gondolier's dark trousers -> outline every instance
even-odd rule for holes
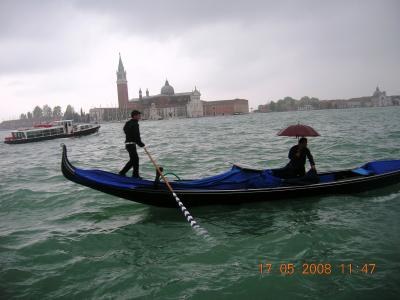
[[[127,144],[126,146],[126,150],[128,151],[130,159],[126,164],[125,166],[120,172],[121,175],[125,175],[133,166],[133,172],[132,176],[135,177],[139,177],[139,157],[137,153],[136,146],[135,144]]]
[[[273,171],[273,175],[284,179],[292,178],[305,176],[305,166],[300,165],[296,166],[294,166],[289,163],[285,167],[278,169],[274,169]]]

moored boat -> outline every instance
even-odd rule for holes
[[[82,136],[92,134],[98,131],[101,125],[95,124],[74,124],[72,120],[63,120],[61,121],[57,121],[50,124],[40,124],[36,125],[32,128],[28,128],[20,129],[12,131],[10,136],[6,137],[5,138],[4,142],[8,144],[19,144],[24,143],[35,142],[59,138]]]
[[[273,170],[260,170],[247,168],[234,165],[230,171],[211,177],[195,180],[170,181],[172,187],[187,207],[209,205],[225,205],[276,200],[287,198],[309,197],[310,196],[361,192],[372,189],[382,187],[400,182],[400,160],[386,160],[384,161],[374,161],[357,168],[318,174],[317,182],[311,183],[304,181],[294,181],[286,180],[273,176]],[[61,167],[63,175],[68,179],[74,182],[111,195],[148,205],[164,207],[176,207],[176,202],[163,182],[135,179],[100,170],[86,170],[74,167],[69,161],[67,155],[67,148],[63,144],[63,149]]]

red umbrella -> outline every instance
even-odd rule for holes
[[[291,125],[286,128],[279,131],[277,135],[280,136],[291,136],[295,137],[316,136],[320,136],[320,134],[310,126],[301,124],[297,124],[295,125]]]

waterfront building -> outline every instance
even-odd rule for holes
[[[380,106],[392,106],[393,104],[391,97],[386,95],[386,91],[380,91],[379,86],[377,86],[376,89],[371,98],[372,105],[377,107]]]
[[[207,116],[231,115],[248,113],[249,109],[248,100],[242,99],[223,100],[213,101],[205,101],[201,100],[201,93],[196,87],[190,92],[186,92],[176,93],[172,85],[166,80],[164,86],[162,86],[159,94],[151,95],[147,88],[145,97],[139,88],[138,98],[129,99],[128,94],[128,88],[126,74],[120,55],[117,73],[117,82],[118,102],[120,110],[128,111],[134,109],[141,111],[143,118],[153,120],[177,118],[190,118]]]
[[[358,108],[362,107],[362,105],[361,101],[352,100],[348,100],[347,103],[347,108]]]
[[[151,95],[147,88],[144,96],[140,87],[138,94],[138,98],[129,99],[128,88],[127,73],[125,69],[120,54],[119,59],[118,68],[116,72],[117,80],[118,108],[91,108],[90,113],[91,119],[97,121],[108,121],[125,119],[129,118],[130,112],[135,109],[140,111],[143,119],[156,120],[178,118],[193,118],[207,116],[231,115],[248,113],[249,109],[248,100],[242,99],[223,100],[213,101],[205,101],[201,100],[201,93],[196,87],[190,92],[184,92],[176,93],[174,88],[167,79],[161,88],[159,94]]]
[[[118,103],[119,108],[122,109],[128,109],[129,98],[128,95],[128,89],[126,73],[122,62],[121,55],[119,55],[119,60],[118,69],[116,73],[117,77],[117,82],[116,80],[117,85]]]
[[[300,111],[307,111],[312,110],[314,109],[312,105],[308,104],[304,104],[306,105],[299,106],[297,110]]]
[[[134,98],[129,100],[127,107],[140,110],[143,118],[153,120],[177,118],[184,118],[203,117],[203,107],[201,99],[200,100],[201,95],[200,91],[195,87],[191,92],[175,93],[174,87],[169,84],[168,80],[166,80],[164,86],[160,89],[160,94],[150,95],[148,88],[146,91],[146,96],[142,96],[142,92],[140,88],[139,93],[139,98]]]
[[[400,104],[400,96],[391,96],[392,100],[394,106],[399,106]]]
[[[129,99],[126,73],[120,55],[117,73],[117,82],[118,102],[120,110],[129,110],[136,109],[141,111],[143,119],[149,119],[154,120],[176,118],[184,118],[203,117],[203,106],[200,98],[202,93],[195,87],[191,92],[175,93],[173,86],[172,87],[166,79],[164,86],[160,89],[160,94],[150,95],[148,89],[146,89],[146,96],[141,95],[143,90],[139,89],[139,97],[137,98]]]
[[[230,100],[207,101],[203,101],[204,109],[204,116],[222,116],[226,115],[245,114],[249,113],[249,109],[248,100],[244,99],[234,99]]]
[[[94,122],[113,121],[122,120],[120,119],[125,119],[128,112],[124,112],[119,109],[120,108],[93,108],[89,110],[89,112],[90,120]]]
[[[258,108],[256,112],[264,113],[269,112],[270,112],[269,105],[267,104],[263,104],[265,105],[258,105]]]

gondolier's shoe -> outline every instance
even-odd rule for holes
[[[126,174],[121,172],[118,173],[118,174],[123,177],[126,177]]]

